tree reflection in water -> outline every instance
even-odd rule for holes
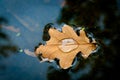
[[[48,68],[48,74],[47,72],[48,75],[47,76],[48,80],[70,80],[70,76],[67,71],[62,70],[58,70],[51,66]]]
[[[6,35],[2,30],[2,26],[7,24],[8,22],[4,17],[0,17],[0,58],[3,57],[7,57],[11,55],[11,54],[16,52],[17,51],[17,47],[11,43],[10,38],[9,40],[9,36]]]
[[[112,80],[116,78],[119,78],[119,76],[116,72],[120,71],[119,67],[120,67],[119,61],[120,55],[118,49],[119,51],[119,47],[118,43],[120,40],[119,30],[120,30],[119,26],[120,24],[120,16],[119,11],[117,5],[117,0],[65,0],[64,5],[61,11],[60,18],[59,16],[58,22],[59,24],[63,23],[70,24],[68,25],[74,24],[78,26],[85,26],[88,32],[92,32],[94,34],[98,41],[100,47],[99,51],[94,54],[91,54],[88,59],[84,60],[85,59],[82,59],[81,55],[77,55],[77,59],[76,66],[75,66],[68,71],[64,70],[65,71],[60,71],[56,69],[52,68],[49,68],[48,71],[48,75],[47,73],[48,80],[68,80],[72,79],[77,80],[102,80],[107,79]],[[87,70],[87,72],[81,72],[85,70]],[[90,67],[87,67],[88,66]]]

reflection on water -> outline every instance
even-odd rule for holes
[[[7,35],[2,31],[2,27],[4,27],[1,25],[4,25],[8,23],[8,22],[4,17],[0,17],[0,59],[2,56],[6,57],[10,56],[11,53],[15,53],[17,51],[17,47],[12,44],[9,39],[8,35]],[[11,51],[11,52],[10,53],[10,51]]]
[[[68,71],[57,70],[53,67],[51,65],[48,69],[48,71],[47,76],[48,80],[70,80],[70,74],[69,76]]]
[[[119,63],[119,53],[118,48],[119,48],[117,43],[120,39],[119,38],[119,31],[117,30],[120,30],[119,26],[120,24],[120,15],[118,10],[117,1],[118,0],[65,0],[60,16],[58,20],[58,23],[65,23],[70,25],[73,24],[79,26],[86,26],[86,30],[87,28],[88,32],[92,32],[96,35],[95,36],[100,44],[100,50],[94,54],[90,55],[88,59],[85,60],[83,59],[79,56],[77,56],[77,61],[76,66],[71,69],[66,73],[66,70],[65,72],[57,70],[53,68],[52,69],[48,69],[48,80],[61,80],[60,78],[64,77],[63,78],[63,80],[65,79],[70,80],[68,79],[79,80],[95,80],[112,79],[119,78],[118,74],[116,73],[119,69],[120,64]],[[57,77],[61,77],[59,78]],[[67,76],[64,76],[65,75]]]
[[[6,3],[7,8],[8,8],[16,14],[18,15],[18,16],[11,14],[9,10],[10,15],[7,13],[6,15],[7,17],[12,15],[12,17],[10,17],[8,21],[5,19],[1,17],[0,19],[0,57],[9,55],[8,52],[12,53],[16,52],[17,48],[12,43],[12,41],[16,43],[18,44],[20,48],[28,48],[32,51],[36,45],[40,42],[49,40],[48,30],[51,26],[49,25],[53,25],[57,20],[57,24],[60,25],[63,23],[69,24],[75,28],[77,28],[77,26],[82,26],[86,27],[87,32],[92,32],[95,36],[99,44],[100,48],[95,54],[91,54],[87,59],[83,59],[81,55],[77,55],[75,61],[76,59],[76,64],[71,68],[67,70],[61,70],[54,65],[54,63],[39,63],[39,61],[35,58],[29,57],[22,52],[22,53],[17,55],[10,58],[6,58],[6,61],[0,63],[0,80],[2,79],[6,80],[11,79],[15,80],[17,79],[24,80],[28,79],[35,80],[67,80],[104,80],[104,79],[108,80],[112,80],[116,78],[119,78],[119,74],[115,73],[120,71],[119,67],[120,67],[119,61],[120,57],[119,52],[119,46],[118,44],[120,40],[119,32],[120,28],[119,29],[120,21],[120,15],[119,13],[117,1],[119,2],[119,0],[58,0],[58,1],[62,2],[61,6],[62,5],[61,11],[59,14],[60,5],[58,9],[57,3],[57,5],[56,6],[57,0],[52,1],[50,0],[45,0],[46,4],[43,0],[34,0],[37,2],[33,2],[33,0],[30,0],[25,2],[22,0],[17,2],[16,9],[14,6],[10,8],[11,4],[15,3],[15,0],[13,0],[13,3]],[[4,31],[3,33],[2,30],[2,26],[1,24],[5,24],[10,20],[12,21],[13,16],[14,17],[16,17],[14,21],[14,22],[10,22],[13,24],[17,26],[14,30],[16,34],[16,30],[21,33],[19,38],[13,38],[11,42],[9,39],[10,37],[11,36],[7,36]],[[40,26],[44,26],[48,23],[51,23],[46,27],[48,28],[44,29]],[[30,16],[29,18],[25,18],[26,14],[30,14],[26,17]],[[54,17],[56,16],[60,17],[57,19]],[[28,10],[26,11],[27,10],[22,11],[24,8]],[[38,6],[42,4],[45,4],[41,6]],[[11,26],[12,30],[13,32],[13,26],[12,28]],[[4,42],[6,45],[3,45]],[[48,6],[52,6],[51,8]],[[41,11],[43,12],[41,15]],[[35,26],[35,27],[31,27],[31,26]],[[15,35],[13,34],[11,33],[11,35]],[[1,7],[0,9],[3,10]],[[35,3],[36,5],[33,4]],[[22,4],[23,6],[20,5]],[[20,8],[19,10],[17,9]],[[45,9],[47,8],[48,10]],[[3,14],[5,13],[4,11]],[[9,52],[12,51],[14,52]]]

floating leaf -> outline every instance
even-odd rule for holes
[[[35,54],[37,55],[41,54],[42,58],[46,58],[50,61],[51,60],[57,59],[55,58],[59,59],[59,63],[61,68],[66,69],[70,67],[71,67],[72,64],[74,59],[79,52],[81,52],[81,53],[83,57],[83,58],[87,58],[92,52],[92,51],[96,49],[97,46],[93,43],[96,43],[96,41],[90,42],[89,38],[87,37],[85,32],[84,29],[81,29],[79,32],[80,36],[78,36],[74,30],[70,26],[66,25],[65,24],[62,28],[62,32],[59,31],[53,28],[50,28],[49,30],[50,40],[48,41],[46,41],[46,45],[41,45],[35,50]]]

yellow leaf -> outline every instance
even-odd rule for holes
[[[50,28],[49,31],[50,36],[50,40],[46,42],[46,45],[41,45],[36,49],[35,53],[36,55],[41,54],[42,54],[43,59],[44,58],[48,58],[48,60],[54,60],[55,58],[59,59],[59,63],[61,68],[66,69],[70,67],[71,67],[72,64],[74,59],[78,53],[78,52],[82,52],[81,53],[83,57],[84,58],[86,59],[91,53],[92,51],[96,49],[96,45],[92,43],[91,44],[88,37],[87,37],[85,32],[84,29],[81,29],[79,33],[80,33],[80,36],[78,36],[74,30],[68,25],[64,25],[62,28],[62,32],[59,31],[53,28]],[[93,42],[96,43],[96,41]]]

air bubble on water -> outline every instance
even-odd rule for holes
[[[19,32],[15,35],[18,37],[22,34]]]
[[[22,53],[23,51],[23,49],[19,49],[19,52]]]

